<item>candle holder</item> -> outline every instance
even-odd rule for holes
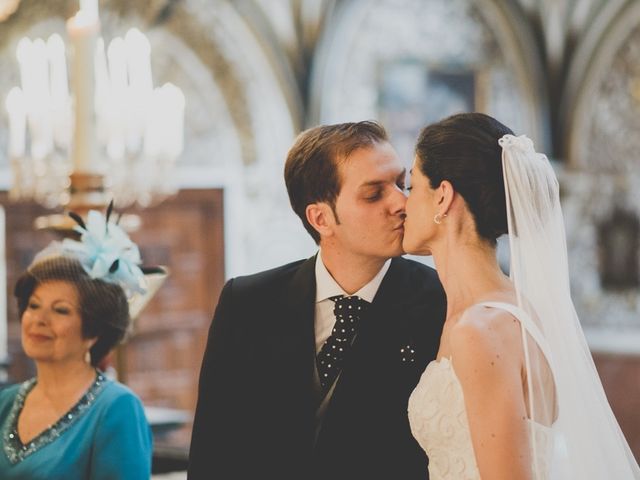
[[[135,203],[143,207],[157,202],[177,191],[173,184],[172,168],[183,149],[185,99],[181,90],[168,83],[155,88],[152,82],[149,41],[139,30],[131,28],[123,38],[117,36],[106,46],[100,35],[98,0],[80,0],[80,11],[65,24],[72,49],[71,62],[68,75],[64,40],[56,33],[47,40],[22,38],[18,43],[16,55],[20,70],[21,86],[12,88],[5,101],[9,119],[9,157],[14,179],[9,194],[11,201],[35,201],[49,208],[63,207],[84,217],[89,210],[104,210],[112,199],[119,210]],[[131,317],[135,319],[167,278],[168,270],[162,266],[144,272],[148,283],[147,293],[133,298],[130,307]],[[76,224],[68,215],[56,214],[36,218],[35,228],[52,230],[62,237],[77,237]],[[141,225],[137,215],[122,215],[119,219],[119,226],[130,233]],[[69,91],[69,77],[73,92]]]
[[[103,208],[113,198],[119,209],[134,204],[145,207],[158,202],[177,191],[172,169],[183,148],[184,115],[185,101],[182,91],[170,83],[157,87],[153,86],[150,57],[151,49],[147,37],[137,29],[130,29],[124,37],[115,37],[107,46],[100,36],[100,25],[97,0],[82,0],[79,12],[67,21],[67,31],[72,53],[68,73],[64,41],[60,35],[54,34],[46,40],[22,38],[18,43],[16,55],[20,70],[21,86],[12,88],[5,101],[9,119],[9,155],[13,177],[9,195],[11,200],[33,200],[49,208],[62,207],[85,211],[91,208]],[[69,89],[69,79],[74,93]]]
[[[72,211],[83,217],[91,210],[105,210],[111,200],[110,195],[105,187],[105,175],[86,173],[71,173],[70,178],[70,185],[69,189],[70,199],[66,207],[66,211]],[[76,236],[74,229],[76,223],[66,212],[62,214],[53,214],[37,217],[34,222],[34,228],[41,230],[50,230],[58,233],[62,236],[71,237]],[[139,216],[134,214],[122,214],[118,223],[128,233],[138,230],[141,225],[141,220]]]

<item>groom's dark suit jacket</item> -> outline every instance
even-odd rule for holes
[[[314,327],[315,297],[315,261],[314,257],[254,275],[232,279],[224,286],[214,317],[202,366],[189,462],[189,479],[225,480],[242,479],[392,479],[423,480],[428,477],[426,456],[412,436],[407,417],[408,399],[427,363],[436,357],[445,313],[445,296],[434,269],[402,258],[393,259],[367,315],[361,322],[351,351],[327,408],[317,440],[315,434],[318,400],[314,386],[315,350]]]

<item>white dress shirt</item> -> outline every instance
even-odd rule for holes
[[[330,297],[338,295],[350,296],[339,285],[330,274],[322,260],[320,251],[317,256],[315,265],[316,287],[315,324],[316,355],[321,350],[322,346],[331,334],[333,328],[336,320],[335,316],[333,312],[334,304]],[[377,274],[365,285],[359,290],[352,295],[357,296],[370,303],[372,303],[382,281],[390,266],[391,259],[388,259]]]

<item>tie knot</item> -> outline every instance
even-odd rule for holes
[[[370,303],[357,296],[352,296],[338,295],[330,298],[334,303],[334,313],[337,318],[353,318],[356,322],[364,313]]]
[[[338,295],[329,298],[335,303],[334,310],[336,311],[345,310],[349,310],[353,313],[361,314],[366,309],[369,304],[370,303],[358,296],[352,296]]]

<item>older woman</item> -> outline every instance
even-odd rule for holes
[[[123,337],[129,324],[128,293],[139,288],[142,275],[134,261],[138,259],[137,248],[115,225],[108,224],[97,212],[90,212],[90,229],[82,224],[82,242],[55,243],[40,254],[18,281],[15,290],[21,317],[22,343],[26,355],[35,361],[37,377],[0,392],[0,476],[3,480],[18,479],[149,479],[152,439],[140,400],[126,387],[106,377],[95,367]]]

